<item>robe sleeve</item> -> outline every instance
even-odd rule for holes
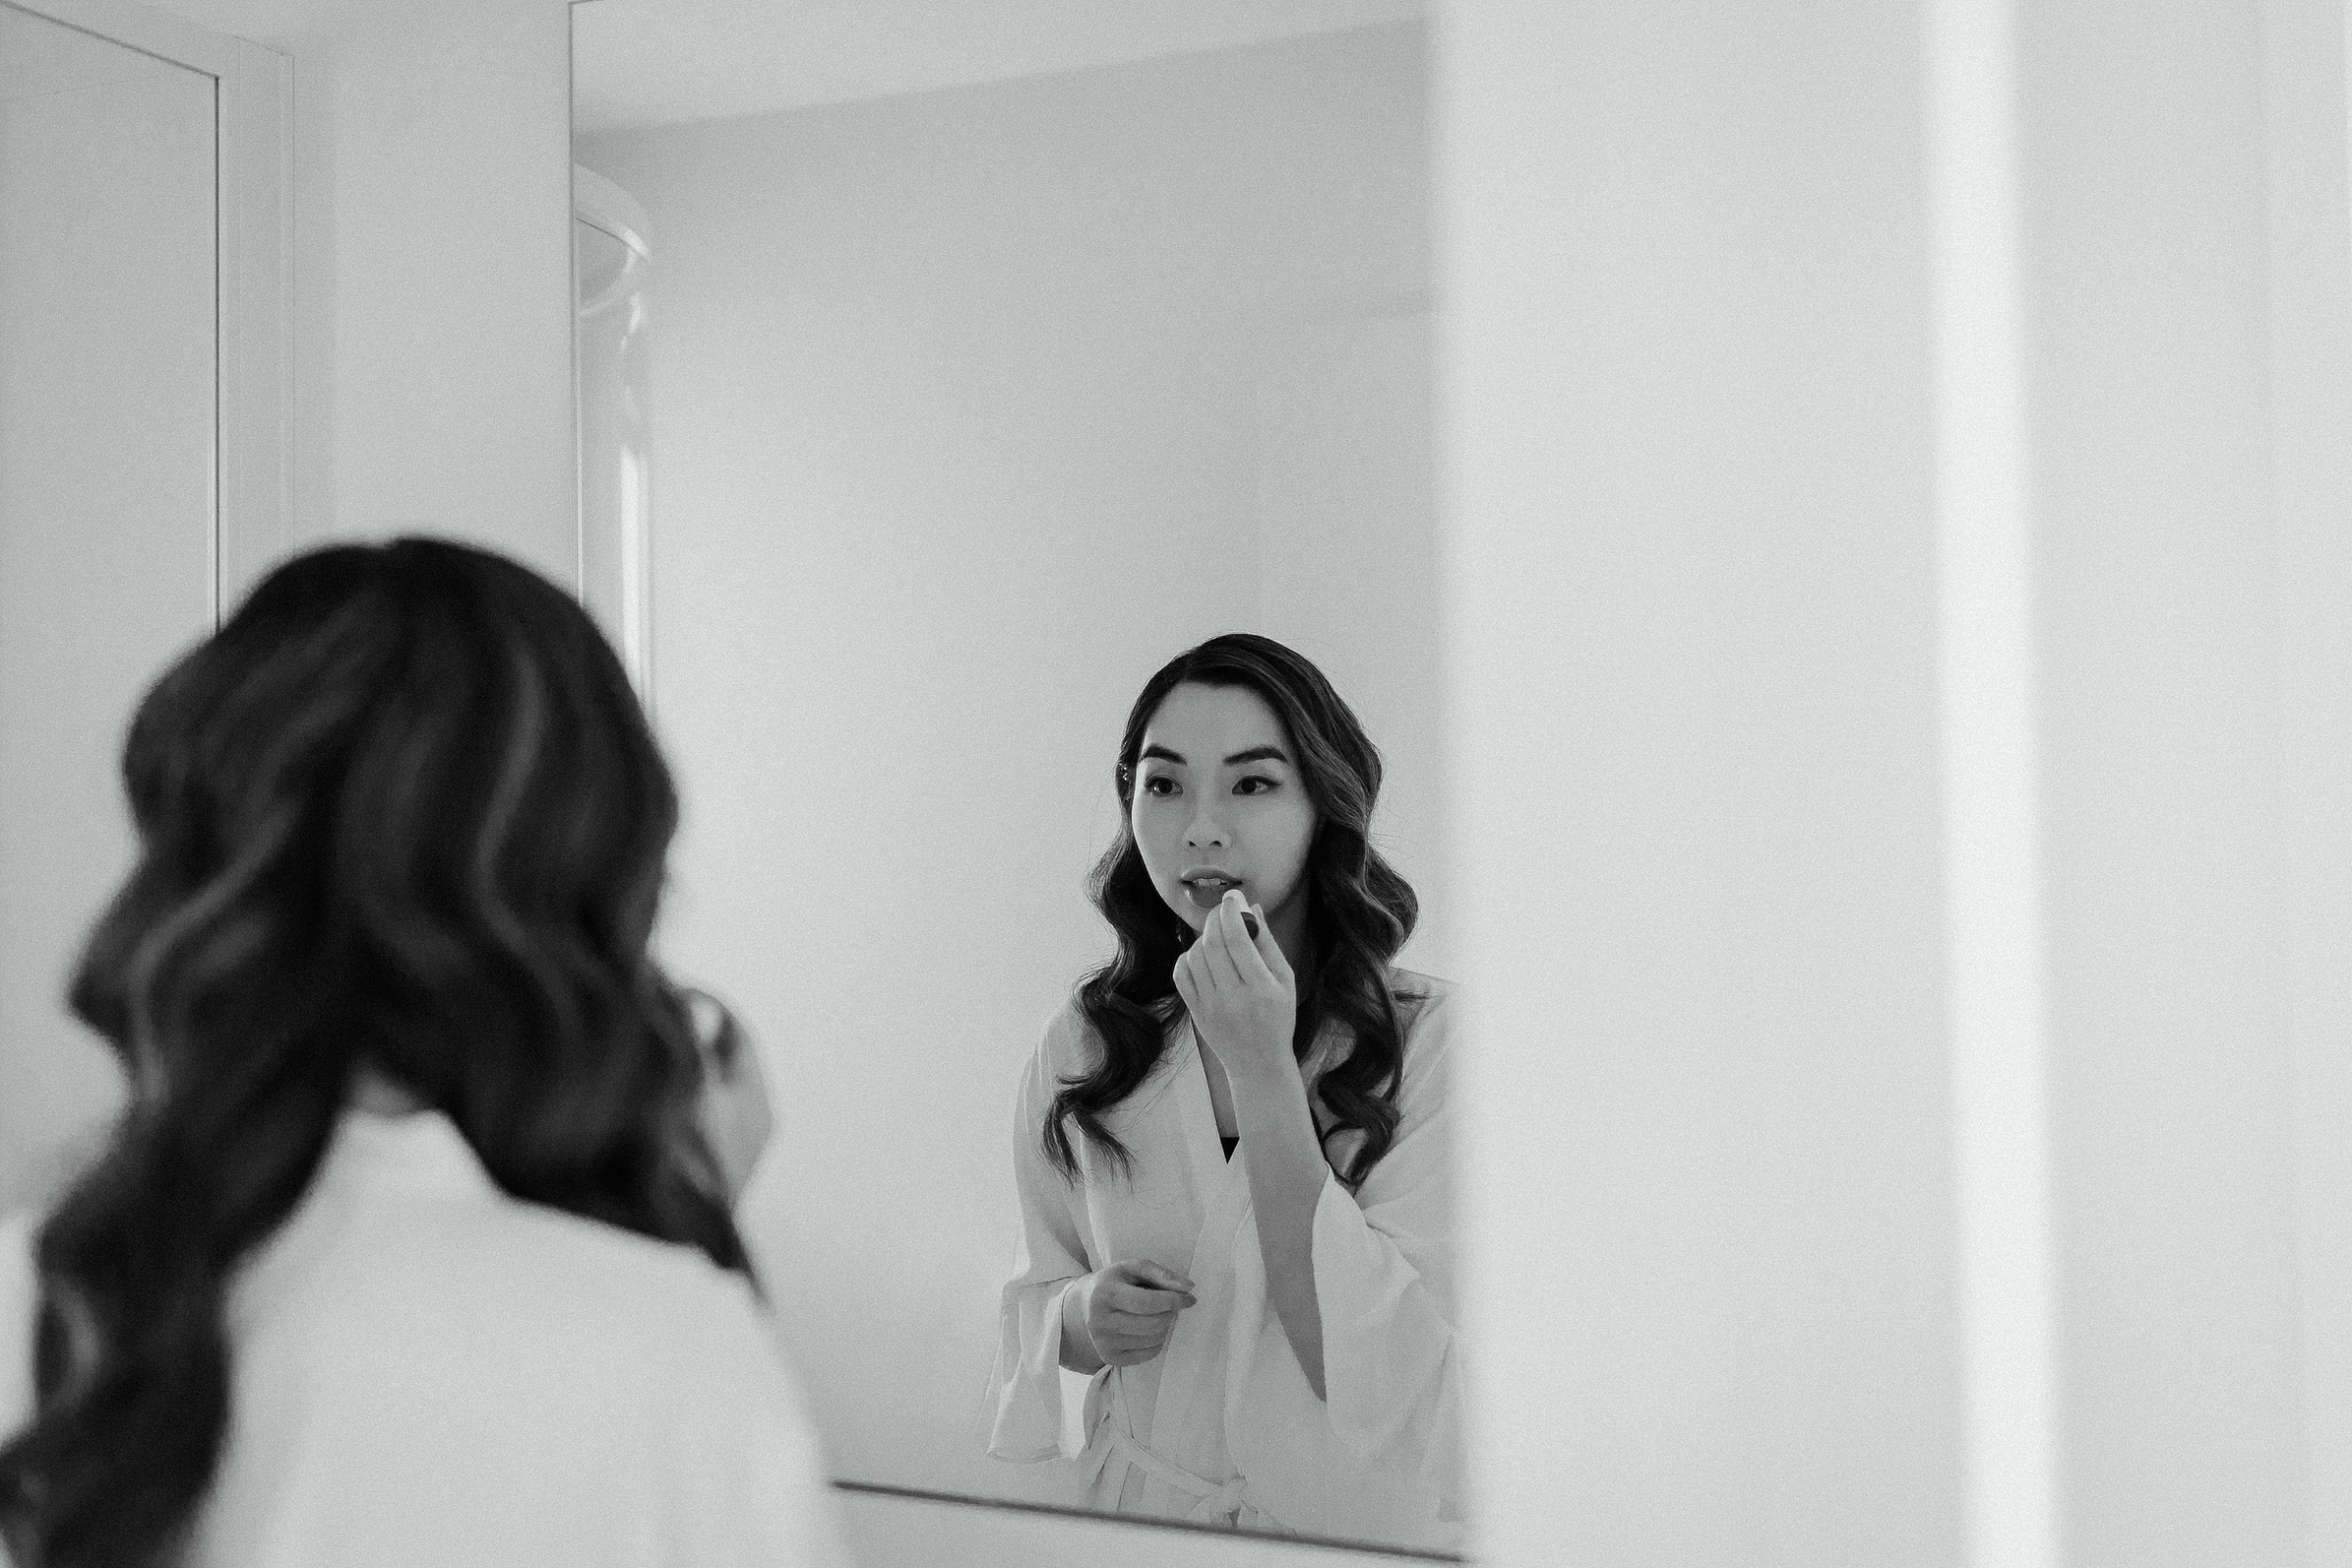
[[[1046,1112],[1059,1087],[1057,1064],[1076,1054],[1068,1050],[1076,1032],[1066,1012],[1054,1020],[1025,1072],[1016,1099],[1012,1130],[1012,1162],[1022,1225],[1013,1271],[1001,1296],[999,1348],[987,1394],[988,1452],[1006,1460],[1030,1461],[1078,1456],[1065,1443],[1060,1360],[1063,1295],[1092,1268],[1073,1212],[1075,1188],[1047,1160],[1041,1138]]]
[[[1448,1002],[1441,991],[1420,1005],[1406,1036],[1399,1124],[1391,1147],[1353,1196],[1335,1178],[1327,1178],[1316,1205],[1312,1249],[1323,1340],[1326,1408],[1333,1430],[1345,1446],[1365,1460],[1405,1465],[1435,1489],[1444,1519],[1461,1517],[1461,1374],[1456,1302],[1447,1104]]]

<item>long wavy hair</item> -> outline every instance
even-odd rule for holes
[[[231,1273],[302,1200],[363,1068],[403,1087],[453,1120],[497,1185],[512,1196],[700,1250],[721,1267],[752,1274],[694,1113],[704,1071],[687,998],[647,956],[678,808],[672,783],[620,663],[578,604],[517,564],[463,545],[415,538],[322,549],[280,565],[219,631],[166,671],[135,713],[121,765],[140,847],[136,865],[90,935],[70,989],[71,1006],[122,1058],[129,1095],[109,1143],[38,1227],[33,1419],[0,1450],[0,1536],[23,1568],[169,1563],[182,1551],[222,1449],[232,1381],[222,1303]]]
[[[1148,725],[1169,693],[1183,683],[1250,690],[1264,700],[1281,719],[1317,820],[1302,872],[1313,959],[1299,980],[1293,1054],[1302,1060],[1327,1024],[1340,1024],[1351,1038],[1348,1054],[1323,1072],[1316,1087],[1335,1120],[1324,1136],[1327,1158],[1345,1132],[1361,1132],[1356,1150],[1333,1165],[1342,1181],[1359,1186],[1395,1138],[1405,1028],[1398,1005],[1418,999],[1392,987],[1389,963],[1410,935],[1419,913],[1415,892],[1370,841],[1370,825],[1383,771],[1379,754],[1354,714],[1313,663],[1278,641],[1237,632],[1210,639],[1169,661],[1144,687],[1127,718],[1114,775],[1123,816],[1118,837],[1089,876],[1089,897],[1116,933],[1116,953],[1078,986],[1077,1003],[1102,1050],[1087,1071],[1063,1079],[1041,1130],[1047,1156],[1065,1178],[1076,1179],[1077,1159],[1065,1123],[1074,1122],[1090,1145],[1124,1172],[1133,1158],[1103,1118],[1151,1076],[1166,1050],[1170,1027],[1185,1011],[1173,980],[1174,963],[1195,935],[1153,887],[1131,829],[1136,768]]]

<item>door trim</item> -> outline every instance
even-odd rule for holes
[[[212,612],[216,627],[255,579],[292,547],[292,61],[274,49],[207,29],[131,0],[0,0],[4,4],[212,76],[216,81],[216,438],[214,458]]]

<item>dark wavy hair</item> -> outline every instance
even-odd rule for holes
[[[363,1067],[446,1112],[505,1193],[703,1251],[720,1267],[752,1275],[695,1115],[703,1069],[688,999],[647,956],[678,808],[672,783],[621,664],[576,602],[505,558],[454,543],[410,538],[316,550],[273,570],[220,629],[163,674],[132,720],[121,766],[141,851],[134,868],[86,941],[69,1002],[122,1060],[129,1096],[108,1144],[38,1228],[33,1419],[0,1450],[0,1537],[24,1568],[163,1564],[180,1553],[222,1450],[231,1385],[222,1298],[233,1271],[302,1200]]]
[[[1089,896],[1117,935],[1116,954],[1079,985],[1076,1001],[1102,1050],[1088,1071],[1062,1079],[1042,1130],[1047,1156],[1066,1178],[1075,1179],[1078,1162],[1064,1123],[1073,1120],[1091,1145],[1124,1171],[1133,1159],[1102,1117],[1145,1082],[1163,1055],[1169,1026],[1184,1013],[1172,968],[1194,933],[1154,889],[1131,831],[1135,770],[1147,727],[1168,694],[1184,683],[1251,690],[1270,706],[1284,726],[1317,820],[1303,873],[1313,955],[1311,972],[1300,972],[1293,1053],[1302,1060],[1327,1023],[1337,1022],[1352,1037],[1349,1054],[1323,1073],[1316,1087],[1335,1119],[1324,1145],[1353,1128],[1363,1141],[1336,1174],[1358,1186],[1394,1141],[1404,1026],[1397,1004],[1419,1000],[1391,986],[1389,963],[1414,928],[1419,907],[1413,889],[1375,848],[1368,833],[1383,772],[1380,756],[1352,711],[1311,662],[1276,641],[1250,633],[1214,637],[1173,659],[1149,680],[1129,713],[1118,756],[1115,783],[1123,813],[1119,835],[1089,877]]]

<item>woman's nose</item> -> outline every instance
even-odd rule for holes
[[[1185,841],[1188,848],[1197,850],[1224,847],[1228,841],[1220,820],[1204,807],[1194,814],[1188,826]]]

